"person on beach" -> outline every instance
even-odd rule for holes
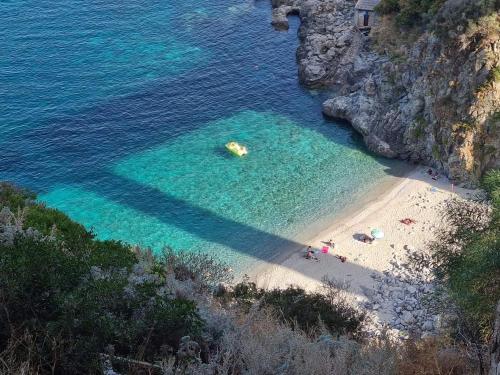
[[[410,218],[406,218],[402,220],[399,221],[402,223],[406,225],[408,225],[415,224],[416,222],[416,221]]]
[[[307,251],[305,257],[306,259],[311,260],[319,260],[318,258],[314,256],[314,251],[313,251],[311,246],[308,246]]]
[[[345,263],[347,259],[347,257],[339,255],[339,256],[336,257],[343,263]]]
[[[334,244],[333,239],[329,239],[331,240],[327,241],[327,243],[332,249],[335,248],[335,242]]]
[[[365,243],[372,244],[372,242],[376,239],[374,238],[373,238],[367,235],[364,235],[362,239],[363,242]]]

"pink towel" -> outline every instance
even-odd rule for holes
[[[323,246],[322,249],[322,253],[326,253],[324,254],[328,253],[329,247],[327,246]]]

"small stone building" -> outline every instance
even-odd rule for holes
[[[374,9],[378,4],[381,0],[358,0],[355,6],[355,23],[358,28],[362,30],[370,29],[376,21],[376,15]]]

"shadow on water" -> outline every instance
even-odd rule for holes
[[[258,256],[255,252],[255,245],[251,242],[257,238],[264,244],[273,244],[273,246],[281,248],[296,249],[303,247],[302,244],[277,236],[247,225],[224,217],[212,211],[194,205],[184,200],[176,198],[157,189],[111,173],[101,173],[98,185],[87,186],[101,196],[154,218],[166,224],[174,226],[184,231],[192,233],[203,240],[229,247],[241,253],[253,256]],[[263,259],[267,258],[263,255]]]
[[[288,116],[303,125],[321,132],[333,142],[341,142],[348,147],[360,149],[360,140],[350,128],[333,123],[334,131],[313,125],[322,120],[319,101],[305,94],[303,89],[297,94],[297,82],[294,52],[297,46],[295,25],[286,35],[272,36],[274,32],[270,26],[263,31],[271,35],[264,39],[257,31],[249,36],[254,44],[240,46],[241,51],[231,47],[222,54],[210,69],[200,68],[174,78],[155,82],[138,93],[110,100],[75,114],[55,117],[30,130],[2,142],[0,178],[13,180],[39,192],[47,192],[58,184],[80,185],[99,195],[193,234],[202,239],[229,247],[238,252],[267,261],[273,260],[265,250],[267,243],[275,248],[298,249],[305,245],[223,217],[213,212],[174,197],[156,189],[108,172],[109,166],[127,156],[146,150],[197,129],[212,121],[220,119],[221,113],[228,117],[243,110],[270,111]],[[378,158],[386,167],[386,174],[401,176],[401,171],[393,168],[395,164]],[[266,62],[265,66],[252,72],[249,68],[239,68],[234,56],[250,67]],[[253,241],[256,237],[261,241],[263,250],[256,253]],[[275,72],[277,66],[283,71],[289,72],[289,76],[281,76]],[[270,38],[283,38],[270,46],[266,46]],[[228,157],[222,148],[214,150],[219,156]],[[236,30],[228,38],[241,38]],[[267,49],[275,46],[277,50],[270,55]],[[311,273],[308,277],[315,278],[324,276]],[[228,40],[227,46],[237,45]],[[252,55],[252,61],[243,60]]]
[[[110,173],[101,173],[99,187],[92,186],[95,192],[102,196],[119,204],[124,205],[169,225],[194,234],[201,239],[224,246],[228,247],[240,253],[245,254],[266,262],[280,264],[284,258],[282,253],[278,253],[273,256],[270,249],[287,249],[289,253],[293,251],[303,253],[306,248],[305,244],[281,237],[224,217],[213,212],[193,205],[181,199],[176,198],[155,188],[143,185],[129,179]],[[363,275],[367,278],[374,273],[380,276],[381,273],[348,261],[336,272],[335,278],[347,280],[353,275]],[[304,264],[297,263],[289,269],[300,273],[310,279],[319,281],[326,275],[320,274],[313,268],[309,267],[311,261],[304,258]],[[262,245],[262,251],[257,253],[253,242],[257,237]],[[326,257],[334,256],[334,254],[321,254],[321,261],[327,261]],[[145,195],[149,199],[144,199]]]

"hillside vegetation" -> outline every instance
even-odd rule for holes
[[[0,373],[11,374],[353,374],[468,374],[477,372],[487,361],[487,344],[492,331],[494,305],[500,297],[499,219],[500,215],[500,171],[488,173],[484,181],[493,208],[482,201],[451,201],[444,218],[452,224],[449,232],[444,232],[433,247],[437,271],[450,293],[451,302],[457,305],[457,321],[450,331],[436,338],[395,342],[383,336],[377,339],[369,339],[363,335],[364,314],[351,305],[346,298],[343,286],[334,280],[325,280],[323,293],[307,293],[298,287],[281,290],[263,290],[247,280],[230,287],[232,276],[225,265],[204,254],[175,253],[167,249],[160,255],[115,241],[100,241],[89,231],[60,212],[35,201],[33,194],[6,184],[0,186]]]
[[[436,28],[452,30],[452,28],[460,25],[465,28],[470,22],[474,22],[485,16],[491,15],[500,9],[500,2],[497,0],[476,0],[472,1],[464,0],[453,1],[439,0],[381,0],[375,10],[382,16],[389,15],[394,18],[396,22],[399,26],[409,28],[418,26],[423,27],[429,26],[432,28]]]

